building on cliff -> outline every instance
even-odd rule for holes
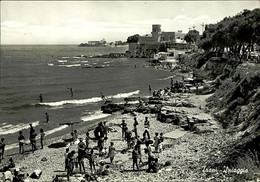
[[[141,36],[138,37],[138,41],[129,43],[129,50],[128,52],[130,57],[143,57],[141,56],[147,57],[151,57],[153,53],[154,54],[158,52],[157,51],[161,44],[165,43],[170,44],[174,44],[176,41],[176,36],[175,32],[165,32],[161,30],[161,25],[159,24],[153,24],[152,26],[152,30],[151,34],[148,34]]]

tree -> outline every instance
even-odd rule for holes
[[[139,34],[134,34],[136,35],[129,36],[127,39],[127,43],[134,43],[138,42]]]
[[[185,35],[184,40],[189,43],[197,43],[197,42],[200,38],[199,32],[196,30],[191,30]]]

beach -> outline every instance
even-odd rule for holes
[[[189,181],[210,181],[212,178],[222,180],[228,180],[230,175],[219,172],[210,169],[204,169],[210,162],[211,157],[218,148],[232,141],[232,135],[225,133],[216,121],[206,110],[206,100],[210,95],[197,95],[193,93],[181,93],[170,96],[172,97],[167,96],[167,102],[185,101],[194,104],[195,107],[180,107],[186,117],[194,117],[202,115],[208,121],[203,125],[210,126],[210,130],[200,131],[186,131],[181,126],[170,123],[164,123],[157,120],[157,114],[150,114],[134,113],[139,123],[138,128],[138,133],[141,137],[144,130],[144,124],[145,117],[148,117],[150,124],[150,135],[152,140],[156,132],[164,134],[165,139],[163,143],[163,149],[161,153],[153,153],[159,160],[160,168],[157,173],[146,173],[147,163],[140,166],[140,171],[132,171],[132,148],[125,153],[120,152],[127,148],[127,143],[121,137],[121,129],[119,125],[124,119],[131,131],[133,128],[134,116],[131,114],[121,114],[121,112],[113,113],[109,118],[101,119],[91,125],[84,125],[78,129],[79,137],[85,138],[85,133],[89,131],[91,137],[94,137],[93,130],[97,125],[98,121],[106,121],[110,131],[108,135],[108,139],[105,143],[105,148],[109,147],[111,141],[115,143],[116,153],[113,165],[109,163],[109,158],[105,156],[99,157],[97,149],[95,151],[96,157],[95,161],[97,170],[100,166],[100,161],[104,161],[109,167],[109,172],[107,176],[95,175],[97,181]],[[47,146],[54,143],[64,142],[63,139],[71,137],[69,132],[61,136],[50,139],[44,140],[44,148],[37,150],[33,153],[29,150],[25,155],[17,154],[19,149],[13,149],[6,152],[6,158],[3,163],[6,163],[9,157],[13,157],[17,167],[24,173],[31,174],[34,170],[38,169],[42,171],[41,179],[36,179],[26,178],[30,181],[51,181],[55,176],[59,176],[60,180],[66,181],[65,162],[65,148],[69,147],[49,148]],[[85,180],[83,175],[79,173],[79,168],[75,168],[75,174],[69,179],[72,181],[78,181]],[[88,159],[85,158],[84,162],[87,174],[91,174]],[[70,151],[74,150],[77,151],[77,143],[69,143]],[[142,161],[147,162],[147,156],[144,152],[144,145],[142,145]],[[91,139],[90,146],[95,148],[98,142]],[[167,161],[171,165],[165,165]],[[27,150],[31,147],[26,146]],[[41,160],[46,157],[46,160]]]

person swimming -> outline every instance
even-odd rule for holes
[[[100,92],[101,98],[104,102],[105,101],[108,99],[102,94],[104,93]]]
[[[42,92],[39,97],[40,102],[43,102]]]
[[[70,88],[66,88],[69,89],[71,94],[71,99],[73,96],[73,90],[71,86]]]

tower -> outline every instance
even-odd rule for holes
[[[151,31],[153,39],[155,42],[160,42],[161,29],[161,25],[159,24],[155,24],[153,25],[152,26],[152,33]]]

